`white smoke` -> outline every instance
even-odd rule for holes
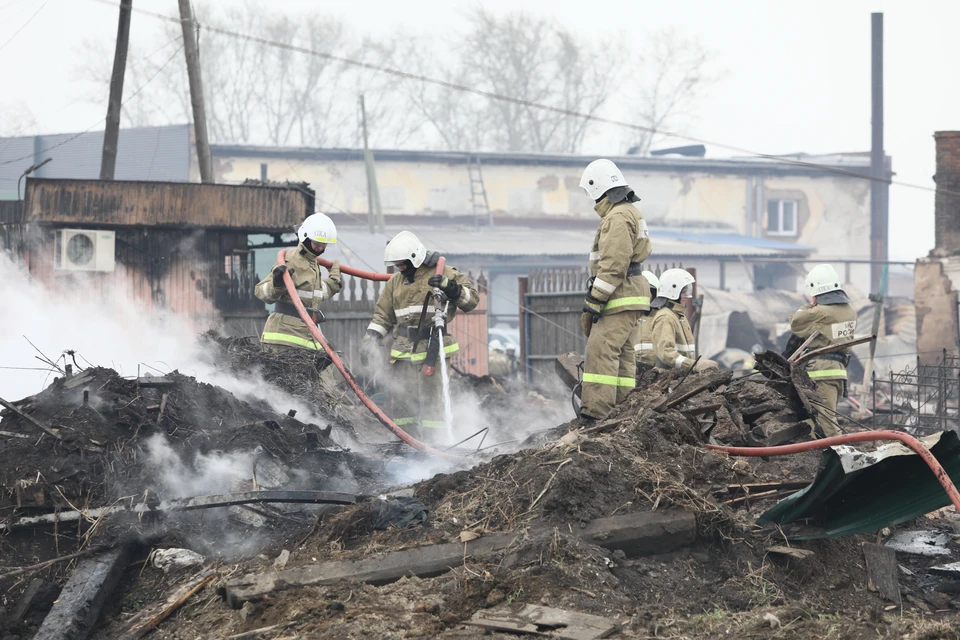
[[[162,434],[154,434],[143,443],[146,455],[145,464],[155,485],[153,488],[161,494],[163,498],[174,498],[226,493],[232,492],[237,482],[249,480],[253,473],[254,455],[243,452],[213,452],[209,454],[194,453],[193,459],[184,459],[170,444]]]

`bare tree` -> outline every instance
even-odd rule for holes
[[[657,33],[650,41],[649,47],[642,57],[641,72],[634,90],[628,90],[630,108],[626,115],[630,121],[647,127],[649,131],[633,131],[626,139],[627,147],[631,154],[647,155],[655,142],[665,136],[665,129],[683,124],[692,117],[695,106],[706,90],[720,78],[720,73],[710,71],[711,54],[696,40],[681,35],[674,29],[670,28]]]

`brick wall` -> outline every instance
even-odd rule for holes
[[[943,193],[943,189],[960,195],[960,131],[941,131],[934,134],[936,146],[936,174],[934,178],[938,189],[935,200],[935,243],[934,256],[960,255],[960,196]]]

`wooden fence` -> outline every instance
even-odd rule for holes
[[[580,323],[589,271],[584,267],[532,270],[526,278],[519,278],[521,360],[524,364],[527,382],[534,383],[542,382],[554,376],[554,361],[556,356],[568,352],[584,353],[586,345]],[[658,276],[668,268],[683,268],[681,264],[650,264],[644,266]]]

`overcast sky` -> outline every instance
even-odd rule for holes
[[[886,152],[892,156],[897,180],[934,187],[934,131],[960,129],[960,83],[954,62],[960,59],[960,40],[954,32],[960,21],[960,3],[956,0],[817,0],[791,1],[751,0],[606,1],[601,3],[563,0],[489,0],[481,4],[495,11],[549,12],[557,21],[597,41],[608,42],[610,68],[629,84],[632,70],[618,58],[617,38],[643,38],[667,25],[698,38],[715,53],[715,64],[726,73],[697,107],[698,118],[683,133],[710,141],[766,153],[868,151],[870,143],[870,12],[885,12]],[[117,8],[94,0],[0,0],[0,65],[3,81],[0,97],[0,131],[9,132],[8,124],[34,118],[41,133],[80,131],[101,123],[105,111],[106,91],[101,99],[77,69],[86,42],[103,42],[111,47],[116,34]],[[272,10],[292,13],[327,12],[338,15],[357,31],[387,34],[401,27],[439,34],[463,26],[466,3],[434,0],[357,0],[331,2],[316,0],[273,0]],[[927,253],[933,244],[933,193],[896,185],[891,188],[890,258],[908,261]],[[133,14],[131,39],[151,42],[159,38],[160,22],[144,14]],[[176,13],[176,0],[133,0],[135,7],[170,14]],[[214,4],[227,7],[240,0],[194,0],[195,6]],[[708,155],[718,158],[732,153],[708,144]],[[596,143],[589,151],[598,154],[620,152]]]

